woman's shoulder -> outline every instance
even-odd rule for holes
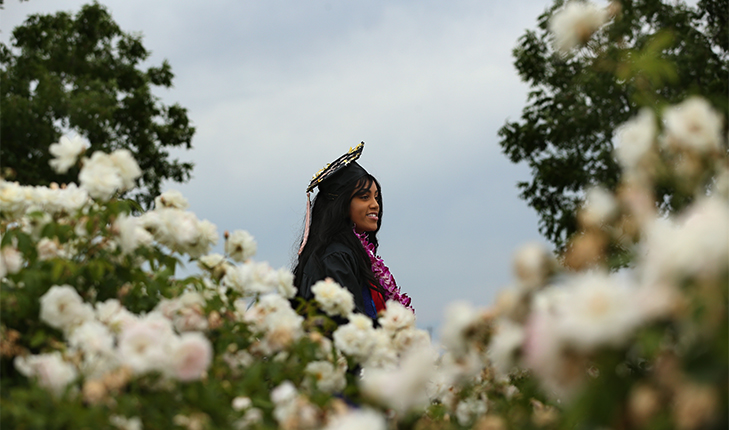
[[[327,257],[331,256],[344,254],[354,256],[355,254],[351,247],[343,243],[339,242],[331,242],[325,249],[323,255],[322,253],[322,258],[326,259]]]

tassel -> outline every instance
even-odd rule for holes
[[[310,196],[310,192],[307,192],[306,214],[305,217],[305,228],[303,236],[301,245],[298,251],[298,255],[301,254],[307,241],[309,233],[310,225],[311,205]]]

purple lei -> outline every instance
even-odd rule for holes
[[[392,300],[397,301],[407,308],[415,312],[411,304],[411,299],[407,294],[401,293],[389,269],[384,263],[383,259],[375,254],[375,248],[374,244],[369,243],[366,232],[360,234],[355,231],[354,232],[362,244],[370,259],[371,263],[372,272],[386,292],[385,295],[385,301]]]

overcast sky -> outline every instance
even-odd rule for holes
[[[536,214],[518,196],[516,182],[530,178],[528,168],[511,164],[499,149],[497,132],[507,119],[516,120],[526,102],[527,86],[521,82],[512,64],[511,52],[526,29],[535,28],[537,18],[551,2],[546,0],[293,1],[220,1],[102,0],[124,32],[142,32],[144,46],[153,53],[147,65],[158,65],[167,58],[175,75],[173,89],[156,92],[167,104],[178,102],[186,109],[196,129],[192,150],[174,154],[195,163],[193,178],[188,184],[168,184],[166,189],[178,189],[189,199],[192,212],[216,224],[221,235],[224,230],[246,229],[257,238],[259,249],[256,260],[269,262],[273,267],[291,266],[305,211],[305,188],[314,173],[362,140],[367,143],[359,162],[383,184],[384,212],[379,251],[403,291],[411,295],[421,329],[437,327],[448,302],[465,299],[483,307],[492,303],[498,291],[511,282],[511,255],[523,243],[539,240]],[[6,44],[13,29],[31,13],[77,12],[85,0],[7,0],[0,16],[1,40]]]

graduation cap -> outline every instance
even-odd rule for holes
[[[358,180],[369,173],[355,161],[360,157],[364,147],[364,141],[356,146],[314,174],[312,179],[306,189],[307,195],[307,200],[305,224],[305,230],[301,246],[299,250],[300,255],[308,238],[310,223],[311,205],[310,194],[313,189],[318,187],[320,193],[326,193],[327,198],[334,200],[344,189],[353,182]]]
[[[306,189],[309,194],[314,188],[318,187],[321,192],[325,192],[331,198],[336,198],[344,188],[352,182],[359,179],[367,174],[367,171],[359,165],[356,161],[360,156],[365,146],[363,141],[346,153],[327,165],[315,174]]]

